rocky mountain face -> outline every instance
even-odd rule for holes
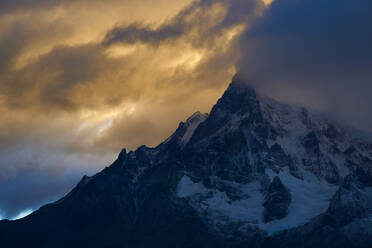
[[[263,222],[267,223],[276,219],[280,219],[284,218],[287,214],[288,208],[290,204],[291,200],[291,196],[289,191],[282,183],[279,177],[275,176],[265,193],[266,193],[264,200],[262,204],[264,208],[263,217]]]
[[[372,247],[372,144],[357,137],[347,129],[321,116],[311,115],[305,108],[295,108],[258,95],[236,75],[227,90],[208,114],[195,113],[185,122],[181,122],[174,134],[155,148],[143,146],[134,151],[127,152],[124,148],[114,163],[92,177],[84,177],[70,193],[58,201],[47,205],[25,218],[15,221],[0,221],[0,247],[288,247]]]

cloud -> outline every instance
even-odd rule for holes
[[[246,25],[264,10],[264,6],[263,2],[256,0],[250,0],[246,1],[240,0],[230,1],[212,0],[202,0],[194,2],[179,12],[176,16],[156,27],[149,25],[143,25],[140,23],[133,23],[127,26],[118,26],[108,32],[103,43],[107,45],[118,43],[134,43],[139,42],[148,43],[156,46],[163,42],[174,42],[175,40],[184,39],[196,46],[212,46],[215,41],[217,36],[223,34],[221,33],[238,25]]]
[[[34,144],[23,145],[21,146],[15,146],[2,149],[0,153],[0,163],[2,166],[0,174],[0,215],[4,217],[10,218],[14,217],[25,209],[37,210],[41,204],[49,203],[56,200],[70,191],[72,186],[76,184],[83,174],[92,175],[101,165],[98,163],[107,163],[111,160],[107,158],[97,158],[97,157],[68,154],[60,151],[48,148],[45,144],[40,147]]]
[[[372,65],[372,51],[370,47],[372,40],[372,32],[370,28],[372,21],[371,13],[372,7],[371,2],[367,0],[356,1],[338,0],[323,1],[319,0],[276,0],[257,22],[241,36],[240,46],[244,52],[239,65],[240,70],[252,84],[266,94],[288,102],[309,106],[320,111],[327,112],[362,128],[371,130],[372,122],[369,107],[372,103],[370,99],[372,71],[370,69]]]

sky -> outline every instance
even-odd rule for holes
[[[111,163],[122,148],[133,149],[141,145],[155,146],[170,135],[182,121],[196,111],[208,112],[227,86],[234,74],[238,72],[260,93],[288,103],[305,106],[316,111],[325,112],[341,121],[368,132],[372,131],[371,99],[372,85],[372,28],[372,3],[368,0],[265,0],[109,0],[105,1],[93,0],[0,0],[0,218],[16,218],[64,195],[86,174],[92,175]]]

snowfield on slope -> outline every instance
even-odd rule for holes
[[[243,222],[255,226],[272,234],[283,230],[300,226],[308,222],[312,218],[326,211],[328,207],[331,198],[337,190],[337,186],[331,185],[324,181],[318,179],[309,172],[303,171],[304,179],[303,181],[292,176],[288,170],[284,170],[277,174],[267,168],[266,173],[271,179],[275,176],[279,177],[284,185],[290,190],[292,199],[289,207],[287,216],[282,219],[264,223],[262,219],[262,215],[264,208],[262,204],[264,198],[259,181],[254,181],[248,184],[241,185],[237,185],[237,190],[241,191],[247,196],[239,200],[231,201],[227,194],[216,189],[208,189],[200,182],[196,183],[191,180],[189,176],[184,175],[180,181],[177,188],[177,196],[181,198],[189,198],[196,210],[203,212],[207,211],[212,216],[226,220],[226,225],[230,222]]]

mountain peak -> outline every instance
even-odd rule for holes
[[[238,74],[236,74],[232,79],[232,80],[227,90],[225,91],[230,92],[228,91],[242,94],[244,93],[252,95],[254,97],[256,97],[256,92],[254,88],[245,80]]]
[[[198,122],[205,120],[208,116],[207,112],[206,114],[205,112],[204,114],[199,111],[196,112],[189,117],[187,118],[186,123],[191,123],[189,124],[193,123]]]
[[[215,115],[216,113],[233,114],[240,112],[240,113],[244,113],[248,112],[253,108],[257,108],[258,106],[257,96],[255,90],[238,75],[235,75],[227,89],[217,103],[213,108],[210,115]]]
[[[260,105],[257,99],[255,90],[248,84],[237,74],[233,78],[230,84],[227,89],[222,96],[217,102],[212,109],[210,114],[207,120],[199,125],[194,134],[190,140],[191,144],[199,141],[209,136],[214,134],[218,130],[226,126],[227,122],[235,119],[234,116],[240,116],[247,115],[255,116],[260,120]]]
[[[185,147],[191,138],[199,124],[203,122],[207,119],[209,115],[205,112],[204,114],[199,111],[197,111],[189,117],[187,119],[185,122],[181,122],[176,130],[168,139],[164,141],[161,145],[167,144],[168,149],[169,149],[169,145],[173,147],[176,146]]]

